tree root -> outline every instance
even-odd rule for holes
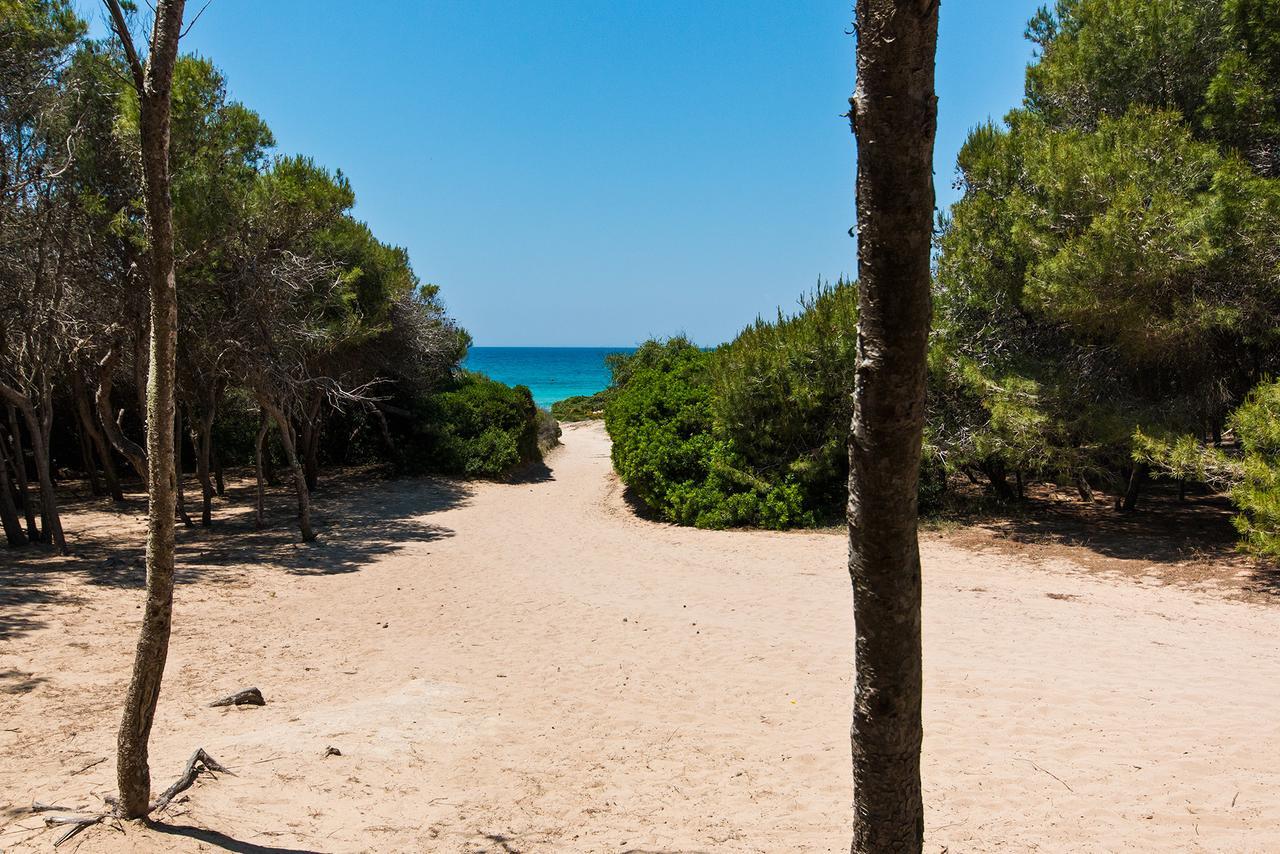
[[[160,812],[167,807],[174,797],[192,786],[202,770],[210,772],[220,772],[232,776],[236,776],[229,769],[223,766],[207,754],[203,748],[198,748],[188,761],[182,776],[153,802],[148,813]]]
[[[208,707],[219,707],[249,705],[264,706],[266,702],[260,690],[254,686],[210,703]]]
[[[153,801],[147,811],[147,816],[165,810],[175,798],[194,784],[202,771],[212,774],[216,772],[234,776],[232,771],[219,763],[200,748],[195,751],[187,762],[182,775]],[[100,823],[108,819],[118,817],[114,809],[116,802],[114,798],[105,798],[106,802],[114,808],[110,811],[86,815],[52,816],[44,818],[47,827],[67,825],[67,829],[54,840],[55,848],[67,841],[86,828]],[[32,805],[32,812],[59,811],[66,808],[37,802]]]

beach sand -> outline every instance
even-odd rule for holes
[[[295,545],[286,493],[272,495],[273,531],[254,534],[247,514],[218,508],[219,528],[184,532],[172,647],[150,753],[156,791],[167,786],[199,745],[237,774],[200,781],[152,827],[90,827],[61,851],[834,852],[847,850],[850,815],[851,594],[840,533],[702,532],[644,521],[630,510],[609,467],[607,439],[599,425],[574,425],[541,471],[516,484],[457,484],[427,480],[330,484],[317,497],[320,546]],[[1280,851],[1280,607],[1231,595],[1103,576],[1065,557],[1035,560],[1005,551],[962,548],[941,535],[925,538],[925,737],[923,762],[927,852],[1204,851]],[[95,807],[114,790],[115,731],[142,599],[136,567],[101,564],[107,553],[140,556],[142,523],[137,505],[129,513],[77,510],[65,522],[79,558],[0,557],[0,850],[51,851],[53,836],[29,810],[32,801]],[[208,709],[208,702],[247,686],[259,686],[269,703],[263,708]]]

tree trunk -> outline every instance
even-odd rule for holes
[[[857,199],[860,314],[853,417],[850,440],[849,567],[853,586],[856,641],[855,701],[851,735],[854,789],[853,854],[922,851],[924,823],[920,776],[922,680],[921,641],[921,571],[917,535],[917,494],[923,430],[928,333],[931,316],[930,261],[934,205],[932,162],[936,115],[934,71],[938,13],[937,0],[857,0],[857,83],[849,115],[857,141]]]
[[[1131,470],[1127,488],[1120,507],[1121,511],[1128,512],[1136,509],[1141,490],[1147,479],[1149,467],[1146,463],[1135,463]]]
[[[8,544],[15,547],[25,545],[30,541],[23,529],[22,524],[14,498],[13,485],[10,480],[8,455],[2,435],[0,438],[0,522],[2,522]]]
[[[90,485],[90,491],[93,496],[100,496],[104,494],[96,463],[90,445],[87,435],[82,426],[77,432],[77,437],[82,459],[82,467]]]
[[[177,519],[181,521],[185,527],[193,527],[193,523],[185,507],[184,471],[182,450],[183,440],[182,416],[179,410],[175,416],[174,439],[174,464],[176,495],[175,500]],[[179,408],[175,404],[175,409]]]
[[[13,443],[12,457],[20,504],[26,521],[29,542],[41,542],[41,531],[35,517],[33,505],[30,496],[29,484],[19,422],[16,407],[9,403],[8,410],[10,435]]]
[[[256,482],[255,505],[255,523],[257,528],[262,529],[264,522],[264,476],[263,461],[264,445],[270,424],[268,416],[264,408],[260,416],[260,424],[255,443],[255,468]]]
[[[211,436],[213,468],[213,473],[216,495],[222,498],[225,494],[225,487],[223,463],[220,443],[214,443]]]
[[[272,417],[276,422],[289,467],[293,476],[298,506],[298,522],[303,541],[310,541],[315,539],[310,519],[310,503],[305,474],[297,454],[291,425],[289,420],[280,409],[262,395],[259,399],[261,405]]]
[[[182,24],[184,0],[160,0],[156,2],[150,54],[144,69],[135,52],[119,0],[107,0],[116,31],[123,43],[140,100],[140,126],[149,250],[150,346],[146,406],[148,514],[146,603],[118,737],[117,778],[119,789],[118,812],[127,819],[145,816],[150,808],[149,737],[159,696],[171,630],[175,543],[175,492],[174,443],[177,315],[172,214],[169,167],[170,89]]]
[[[46,424],[41,421],[30,399],[5,384],[0,383],[0,395],[8,399],[21,413],[28,429],[40,491],[42,519],[44,523],[43,539],[53,544],[60,554],[69,554],[59,516],[48,451]],[[47,398],[44,403],[47,418],[47,410],[52,404]],[[19,468],[25,478],[25,467],[19,459]]]
[[[98,377],[98,387],[95,398],[99,419],[104,431],[114,447],[124,456],[144,484],[148,483],[148,472],[146,451],[124,435],[111,403],[111,392],[114,380],[113,372],[119,353],[113,346],[99,364]]]
[[[1078,493],[1082,501],[1092,504],[1094,500],[1094,493],[1086,477],[1082,473],[1076,477],[1076,485]]]
[[[125,501],[109,446],[102,433],[97,427],[84,383],[78,372],[73,370],[73,391],[78,416],[82,432],[88,437],[102,464],[103,476],[108,492],[116,503]]]
[[[201,525],[208,528],[211,523],[211,506],[215,491],[210,472],[210,465],[212,438],[212,426],[215,410],[212,405],[208,405],[198,421],[193,422],[192,443],[196,458],[197,477],[201,487],[202,496]]]
[[[318,485],[318,454],[319,440],[322,429],[321,414],[324,398],[322,394],[316,394],[309,405],[302,423],[299,443],[308,490],[314,492]]]

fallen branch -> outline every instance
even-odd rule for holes
[[[45,819],[46,826],[71,825],[56,838],[53,843],[55,848],[67,841],[86,828],[99,823],[109,817],[109,812],[85,817],[70,816],[62,817],[49,817]]]
[[[73,808],[57,805],[47,804],[40,802],[33,802],[31,809],[32,812],[45,812],[50,811],[71,812]]]
[[[264,706],[266,702],[260,690],[256,687],[251,687],[210,703],[208,707],[219,707],[249,705]]]

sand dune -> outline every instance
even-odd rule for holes
[[[155,829],[97,827],[78,837],[79,851],[819,852],[847,850],[850,786],[847,738],[850,699],[851,607],[842,536],[832,533],[699,532],[643,521],[630,513],[609,470],[607,439],[598,426],[577,426],[543,472],[520,484],[464,486],[408,480],[320,496],[323,545],[294,548],[285,531],[254,536],[243,516],[222,525],[246,535],[186,533],[173,645],[151,753],[157,788],[168,784],[195,746],[203,746],[238,775],[198,783]],[[1280,851],[1280,609],[1213,594],[1098,577],[1065,560],[1050,564],[961,549],[936,536],[925,542],[927,851]],[[26,811],[32,800],[89,805],[114,789],[114,731],[140,603],[136,570],[74,560],[55,568],[6,556],[0,629],[0,850],[50,850],[52,836]],[[68,516],[70,533],[93,534],[137,551],[139,520],[84,512]],[[270,701],[264,708],[210,709],[208,701],[252,684]]]

